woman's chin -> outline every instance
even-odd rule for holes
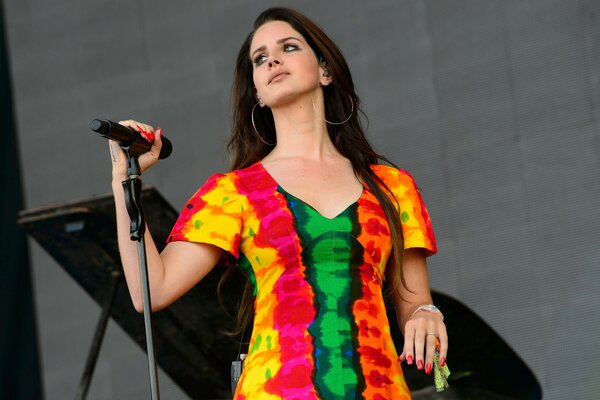
[[[294,105],[308,104],[309,106],[312,97],[315,94],[310,91],[305,91],[301,92],[289,90],[283,90],[276,95],[266,101],[266,104],[272,109],[287,107]]]

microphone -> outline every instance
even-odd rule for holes
[[[129,127],[107,120],[93,119],[90,124],[90,128],[104,137],[118,142],[121,146],[128,147],[132,153],[140,155],[151,150],[152,143],[147,141],[139,132]],[[159,156],[159,159],[165,159],[172,153],[172,145],[170,141],[163,136],[162,138],[162,145]]]

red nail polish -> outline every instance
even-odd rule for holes
[[[154,132],[145,131],[142,127],[136,124],[136,127],[141,136],[147,141],[151,143],[154,141],[155,137],[155,136]]]
[[[149,143],[153,142],[155,138],[155,136],[153,132],[150,132],[142,131],[142,135]]]
[[[418,360],[417,362],[417,366],[418,370],[422,370],[423,368],[423,362],[422,360]]]
[[[432,364],[428,363],[427,363],[425,367],[425,371],[428,375],[429,374],[432,372]]]
[[[407,363],[408,365],[412,365],[413,363],[413,356],[409,355],[408,357],[407,355]]]
[[[445,365],[445,361],[446,361],[444,357],[441,357],[440,360],[440,364],[443,368]]]

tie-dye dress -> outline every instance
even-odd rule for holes
[[[369,190],[364,189],[359,199],[333,218],[326,218],[300,199],[285,191],[259,162],[249,167],[224,174],[213,175],[192,197],[184,208],[168,240],[210,243],[223,249],[236,260],[255,287],[255,311],[253,331],[243,372],[234,399],[268,400],[273,399],[410,399],[391,336],[382,294],[382,278],[391,247],[389,228],[382,208]],[[436,252],[435,240],[427,210],[412,178],[407,172],[383,165],[373,165],[372,169],[393,192],[399,201],[405,248],[424,248],[429,255]]]

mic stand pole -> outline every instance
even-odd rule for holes
[[[127,171],[128,179],[122,182],[127,210],[130,217],[130,233],[131,241],[138,241],[138,256],[143,302],[143,310],[146,340],[151,393],[151,400],[160,400],[158,381],[158,375],[154,344],[154,335],[152,321],[152,313],[149,282],[144,234],[146,227],[143,211],[141,205],[141,190],[142,186],[140,166],[138,160],[139,155],[129,146],[120,146],[127,153]]]

